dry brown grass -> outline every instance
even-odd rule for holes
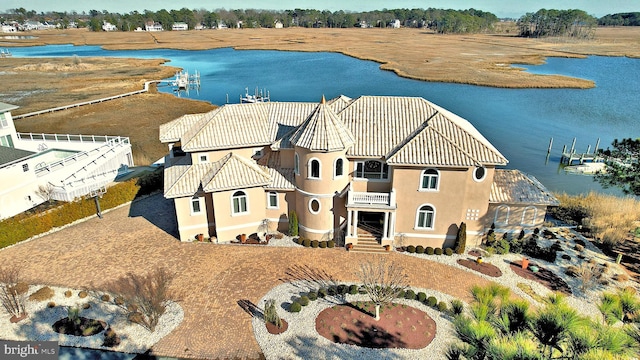
[[[526,88],[567,87],[582,88],[595,86],[591,81],[552,75],[533,75],[508,66],[515,63],[540,64],[548,56],[569,57],[583,57],[589,55],[622,56],[640,57],[640,30],[633,27],[598,28],[595,40],[570,40],[563,38],[537,39],[527,39],[506,35],[503,28],[500,34],[441,35],[422,29],[309,29],[303,28],[188,31],[184,32],[168,31],[155,33],[137,32],[91,32],[84,29],[40,32],[35,33],[36,39],[15,40],[8,46],[19,46],[53,44],[100,45],[107,49],[144,49],[167,48],[196,50],[229,47],[240,49],[269,49],[291,51],[327,51],[341,53],[358,58],[379,62],[382,69],[393,71],[405,77],[433,81],[463,83],[502,87]]]
[[[592,192],[586,195],[571,196],[566,194],[557,195],[562,207],[573,208],[581,208],[587,211],[588,217],[583,225],[590,227],[596,236],[602,240],[605,244],[614,244],[623,241],[628,238],[638,225],[638,221],[640,221],[640,201],[633,197],[619,197]]]

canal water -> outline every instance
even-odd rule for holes
[[[575,194],[596,191],[620,194],[616,189],[604,190],[589,176],[567,174],[559,166],[562,145],[570,146],[575,136],[577,152],[585,152],[590,144],[592,152],[598,137],[602,148],[607,148],[615,138],[640,137],[640,59],[594,56],[582,59],[549,58],[546,64],[538,66],[518,66],[537,74],[558,74],[594,80],[596,87],[591,89],[505,89],[457,84],[427,82],[401,78],[390,72],[380,70],[377,63],[326,52],[315,53],[250,50],[237,51],[229,48],[195,51],[163,49],[157,50],[109,51],[96,46],[50,45],[46,46],[10,49],[14,56],[31,57],[71,56],[93,56],[163,58],[170,60],[169,65],[179,67],[191,73],[198,71],[201,76],[201,87],[179,95],[220,105],[227,102],[237,103],[247,87],[252,94],[256,88],[269,93],[272,101],[319,101],[321,97],[331,98],[342,94],[352,98],[364,95],[420,96],[467,119],[510,160],[508,168],[516,168],[533,175],[553,191]],[[547,159],[547,149],[552,136],[554,140],[552,152]],[[171,87],[160,87],[161,91],[172,93]]]

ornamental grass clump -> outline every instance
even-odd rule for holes
[[[266,323],[270,323],[274,325],[279,328],[282,328],[283,324],[281,319],[277,312],[276,304],[274,299],[270,299],[266,301],[264,312],[264,319]]]

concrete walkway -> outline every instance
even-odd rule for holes
[[[47,284],[75,288],[87,287],[100,289],[107,283],[129,272],[147,272],[163,266],[178,274],[172,284],[172,296],[184,308],[185,318],[178,328],[157,343],[152,350],[154,355],[189,358],[224,359],[261,359],[263,355],[254,337],[250,315],[237,304],[241,299],[255,303],[273,287],[286,281],[310,278],[311,274],[338,281],[355,281],[354,272],[361,262],[384,256],[402,263],[412,286],[434,289],[470,301],[469,288],[472,284],[486,285],[488,281],[468,272],[437,263],[395,253],[380,255],[350,253],[342,249],[282,248],[267,246],[199,244],[195,243],[181,243],[176,240],[176,224],[173,204],[158,194],[104,214],[103,219],[95,218],[44,237],[0,251],[0,263],[4,266],[20,266],[24,280],[32,284]]]

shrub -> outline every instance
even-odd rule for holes
[[[456,242],[455,247],[457,255],[458,254],[463,254],[465,250],[466,246],[466,224],[462,221],[459,227],[456,238]]]
[[[56,305],[56,303],[52,301],[50,301],[49,303],[48,301],[47,307],[50,308],[54,308]]]
[[[314,248],[318,248],[319,244],[319,241],[317,240],[312,240],[311,243],[311,247]]]
[[[427,297],[425,293],[423,292],[419,292],[417,295],[417,300],[423,303],[425,302],[423,301],[425,301]]]
[[[291,305],[289,309],[290,312],[295,313],[300,312],[302,309],[302,307],[300,303],[294,301]]]
[[[266,323],[270,323],[274,325],[280,329],[283,325],[282,321],[277,312],[275,301],[274,299],[270,299],[266,301],[264,312],[264,319]]]
[[[173,279],[174,275],[164,268],[157,268],[157,269],[145,275],[141,275],[130,273],[110,284],[110,293],[117,294],[123,304],[119,306],[126,308],[130,306],[135,306],[139,312],[133,318],[136,323],[153,332],[160,318],[165,313],[169,292],[169,286]],[[135,313],[129,311],[130,315]]]
[[[318,248],[326,248],[327,246],[327,241],[320,241],[318,246],[320,247]]]
[[[420,254],[424,254],[425,248],[421,245],[417,245],[415,249],[416,253]]]
[[[629,276],[626,274],[624,273],[621,273],[613,275],[613,280],[620,282],[625,282],[629,280]]]
[[[72,296],[72,292],[69,290],[67,290],[64,292],[64,296],[68,298]]]
[[[114,347],[120,344],[121,339],[120,338],[113,329],[110,328],[105,331],[104,336],[104,340],[102,346],[107,347]]]
[[[567,254],[563,254],[561,257],[562,259],[567,260],[571,260],[571,256]]]
[[[318,291],[318,296],[319,298],[323,298],[327,296],[328,294],[328,292],[326,288],[320,288]]]
[[[21,295],[25,294],[28,292],[29,288],[29,284],[28,284],[24,282],[19,282],[17,283],[11,287],[11,290],[15,292],[16,294]]]
[[[349,292],[351,295],[355,295],[358,294],[358,286],[354,284],[352,286],[351,284],[349,288]]]
[[[299,236],[298,238],[293,237],[295,238],[292,238],[292,241],[297,244],[300,244],[300,240]]]
[[[344,284],[341,284],[337,286],[337,294],[344,294],[348,293],[349,289],[349,287],[348,286]]]
[[[496,253],[501,255],[506,254],[509,252],[510,247],[509,243],[506,239],[502,239],[495,245],[495,249]]]
[[[464,306],[462,301],[458,299],[455,299],[451,301],[451,311],[452,315],[456,316],[462,314],[463,310],[464,310]]]
[[[411,289],[405,291],[405,298],[409,300],[414,300],[416,299],[416,295],[414,291]]]
[[[299,230],[297,213],[295,211],[291,211],[289,215],[289,235],[292,236],[298,236],[299,234]]]
[[[579,252],[583,252],[584,250],[584,246],[579,244],[576,244],[574,248],[575,250]]]
[[[435,307],[436,306],[438,302],[436,298],[433,296],[429,296],[427,299],[427,305],[431,307]]]
[[[0,302],[8,313],[13,317],[19,318],[26,317],[27,313],[25,309],[26,301],[26,297],[24,293],[20,294],[16,291],[17,286],[20,282],[20,271],[16,268],[0,268]]]
[[[438,248],[440,247],[434,249],[434,254],[437,255],[442,255],[443,253],[443,252],[442,248]]]
[[[334,248],[335,246],[335,241],[333,240],[329,240],[327,243],[327,247],[330,248]]]
[[[78,296],[81,298],[86,298],[88,295],[87,291],[82,290],[82,292],[81,290],[78,294]]]
[[[410,253],[415,253],[416,251],[416,247],[412,245],[410,245],[407,247],[407,251]]]
[[[328,288],[327,294],[333,296],[338,294],[337,287],[336,285],[330,285]]]
[[[114,298],[114,304],[119,306],[123,306],[124,304],[124,299],[121,297],[118,296]]]
[[[450,248],[446,248],[445,251],[445,255],[450,256],[454,255],[453,254],[453,250]]]
[[[405,298],[405,295],[406,291],[404,290],[400,290],[397,295],[396,297],[399,298]]]
[[[311,245],[311,240],[306,238],[302,240],[302,245],[305,247],[310,247]]]
[[[434,253],[434,248],[432,247],[427,247],[426,250],[425,250],[428,255],[433,255]]]
[[[318,295],[316,291],[310,291],[307,295],[310,301],[314,301],[317,300],[318,296]]]
[[[49,299],[53,297],[55,293],[54,290],[46,286],[39,289],[33,293],[29,296],[29,300],[34,301],[44,301]]]
[[[446,312],[448,310],[448,306],[446,302],[443,301],[439,301],[437,305],[437,309],[442,312]]]
[[[111,301],[110,300],[110,296],[108,294],[104,294],[101,296],[101,300],[105,302]]]
[[[298,301],[299,302],[301,306],[306,306],[308,305],[310,301],[309,298],[305,295],[304,295],[300,297]]]
[[[88,303],[84,303],[82,306],[83,309],[87,309],[91,308],[91,305]]]

